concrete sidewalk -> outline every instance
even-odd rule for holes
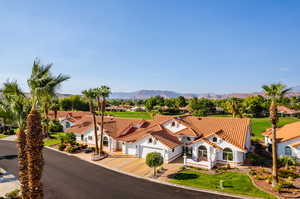
[[[10,135],[12,136],[8,136],[0,139],[0,140],[9,141],[16,141],[16,135]]]
[[[0,169],[0,197],[5,196],[5,194],[10,192],[16,189],[19,189],[19,182],[17,178],[12,174],[8,172],[1,168]]]

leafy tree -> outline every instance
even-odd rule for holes
[[[79,95],[73,95],[75,96],[71,96],[60,99],[59,101],[61,109],[67,111],[71,110],[74,111],[74,110],[81,111],[87,111],[89,110],[89,106],[88,102],[87,102]]]
[[[152,111],[157,104],[157,102],[155,98],[151,97],[152,98],[147,99],[145,103],[145,106],[148,111]]]
[[[278,99],[282,98],[286,93],[290,91],[290,88],[286,88],[286,86],[282,84],[278,83],[277,84],[265,85],[262,86],[266,96],[268,96],[271,100],[271,104],[269,110],[270,114],[270,118],[272,125],[272,161],[273,159],[272,174],[273,178],[272,183],[272,187],[275,187],[278,183],[278,176],[277,157],[277,147],[276,132],[278,120],[278,114],[277,105]]]
[[[193,113],[193,115],[200,116],[206,116],[206,115],[214,113],[216,109],[216,107],[212,100],[211,100],[204,98],[196,99],[198,98],[192,98],[189,102],[189,108]]]
[[[63,131],[63,127],[59,121],[57,120],[52,120],[50,123],[49,127],[49,131],[52,132],[62,132]]]
[[[237,116],[242,117],[242,99],[237,98],[233,97],[231,98],[229,98],[226,103],[226,110],[230,113],[231,113],[234,118]]]
[[[153,170],[154,172],[154,176],[156,176],[156,168],[162,165],[163,163],[163,158],[160,153],[156,152],[150,152],[152,153],[148,153],[146,157],[146,163],[149,167],[155,169]]]
[[[180,107],[181,108],[187,106],[187,102],[185,98],[182,96],[177,96],[179,97],[175,98],[176,107]]]
[[[91,115],[92,113],[93,120],[94,132],[95,140],[96,154],[99,154],[98,137],[97,133],[97,129],[96,116],[94,108],[94,101],[96,98],[96,94],[94,89],[90,89],[82,91],[82,93],[88,101],[89,103],[89,108]]]
[[[262,116],[263,112],[266,111],[264,104],[266,100],[261,96],[252,96],[245,98],[243,101],[244,110],[244,114],[246,114],[251,117],[257,117]]]

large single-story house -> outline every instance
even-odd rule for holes
[[[78,111],[78,112],[60,111],[57,112],[55,117],[55,113],[52,111],[50,112],[49,112],[48,116],[51,120],[55,120],[55,119],[59,121],[62,125],[64,130],[67,128],[69,128],[78,121],[82,119],[82,117],[91,114],[88,112]]]
[[[178,117],[158,115],[153,121],[147,121],[140,119],[119,118],[111,117],[105,117],[104,124],[104,135],[103,142],[107,149],[111,151],[119,150],[126,154],[133,155],[144,159],[149,152],[159,152],[163,157],[165,162],[169,162],[186,153],[184,163],[188,165],[211,168],[217,164],[225,164],[238,165],[242,164],[245,158],[246,154],[250,149],[251,142],[250,140],[251,134],[250,119],[198,117],[188,115]],[[78,141],[92,145],[95,143],[93,125],[91,116],[86,116],[64,131],[75,133]],[[97,117],[97,135],[100,136],[101,122],[100,117]]]
[[[282,156],[284,155],[291,156],[295,157],[299,162],[300,160],[300,122],[293,122],[295,123],[288,124],[282,127],[277,129],[276,133],[277,143],[277,148],[278,156]],[[272,129],[268,129],[268,130],[263,133],[263,134],[265,138],[265,144],[270,146],[272,143]]]

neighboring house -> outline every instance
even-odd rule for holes
[[[282,127],[277,129],[276,133],[277,139],[277,148],[278,156],[282,156],[284,155],[291,156],[295,157],[299,162],[300,160],[300,122],[293,122],[295,123],[288,124]],[[272,129],[268,129],[267,131],[262,134],[265,136],[265,144],[271,146],[272,142]]]
[[[291,116],[293,117],[300,116],[300,111],[298,110],[291,109],[287,107],[283,106],[278,106],[278,114],[281,116]]]
[[[251,144],[251,134],[250,121],[249,119],[231,118],[219,118],[205,117],[185,116],[177,117],[159,116],[156,120],[178,137],[183,144],[186,155],[184,158],[184,164],[189,165],[202,167],[210,169],[219,164],[228,164],[235,166],[243,164],[246,157],[246,153],[250,150]]]
[[[74,124],[81,119],[82,119],[83,116],[90,115],[90,113],[88,112],[74,112],[62,111],[58,111],[57,114],[57,118],[56,118],[62,125],[64,131],[67,128],[69,128]],[[56,119],[55,118],[55,116],[54,112],[50,112],[48,115],[48,117],[52,120]]]
[[[250,123],[250,119],[226,118],[216,118],[196,117],[187,115],[179,117],[165,116],[156,116],[154,121],[148,121],[137,119],[105,117],[104,126],[104,135],[103,142],[107,149],[111,151],[121,150],[123,153],[133,155],[144,159],[149,152],[160,152],[165,162],[169,162],[186,153],[185,164],[202,167],[210,169],[217,164],[225,164],[238,165],[242,164],[249,149],[251,144],[250,138],[251,134]],[[65,131],[75,133],[78,141],[83,142],[90,145],[94,145],[94,136],[93,125],[91,116],[85,116],[82,120],[78,121],[70,128]],[[101,122],[100,117],[97,117],[97,135],[100,136]]]

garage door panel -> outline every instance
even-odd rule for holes
[[[153,152],[157,152],[161,154],[163,158],[164,156],[164,151],[161,149],[157,148],[147,147],[143,146],[142,148],[141,146],[141,150],[142,158],[146,158],[147,154]]]

